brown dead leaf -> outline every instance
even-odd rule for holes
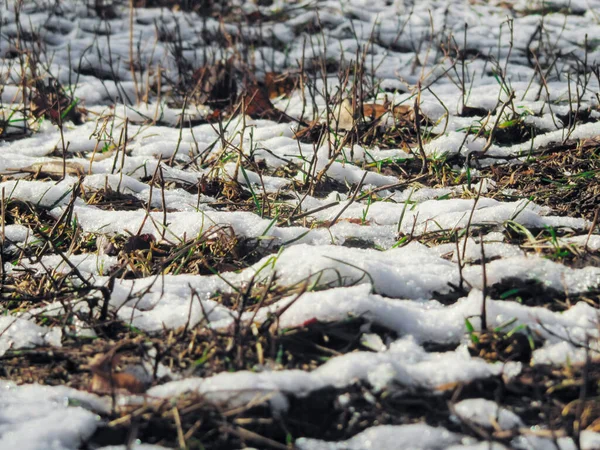
[[[47,177],[51,178],[62,177],[65,171],[67,175],[79,177],[85,175],[86,171],[84,167],[80,164],[72,162],[68,162],[63,166],[63,161],[50,161],[46,162],[36,163],[24,168],[8,168],[5,170],[17,173],[29,173],[34,174],[35,178],[43,178]]]
[[[600,417],[599,417],[593,421],[586,429],[586,430],[596,432],[596,433],[600,432]]]
[[[442,384],[435,387],[435,390],[440,391],[448,391],[456,389],[459,385],[460,384],[456,382],[452,382],[450,383]]]
[[[313,121],[308,124],[305,128],[298,129],[295,133],[294,138],[302,142],[311,143],[318,142],[326,131],[326,124],[323,124],[318,121]]]
[[[335,223],[345,222],[360,225],[370,225],[371,222],[369,221],[358,218],[344,218],[342,219],[338,219]],[[332,225],[332,221],[325,221],[323,225],[324,227],[328,227]]]
[[[363,105],[363,118],[373,121],[378,120],[386,113],[391,113],[396,120],[401,121],[408,121],[412,122],[414,119],[413,111],[411,107],[407,105],[398,105],[390,107],[390,104],[382,104],[368,103]]]
[[[297,75],[286,73],[279,74],[274,72],[269,72],[265,74],[265,83],[268,93],[270,99],[289,94],[298,87],[300,77]]]
[[[255,119],[266,119],[278,122],[289,122],[293,120],[284,113],[276,109],[272,103],[266,90],[256,84],[250,84],[240,96],[239,103],[243,109],[243,113]]]
[[[512,172],[509,178],[508,185],[511,186],[515,184],[517,176],[521,177],[526,176],[531,176],[535,174],[534,170],[530,168],[530,169],[525,170],[521,171],[522,170],[518,169]]]
[[[386,106],[379,104],[363,104],[363,117],[367,119],[373,120],[377,120],[387,112],[388,112],[388,108]]]
[[[408,105],[396,105],[391,108],[392,109],[392,113],[396,119],[407,119],[412,122],[414,119],[414,112],[412,107]]]
[[[145,385],[132,374],[121,372],[119,373],[94,373],[92,379],[90,386],[90,391],[97,393],[109,394],[116,391],[123,390],[133,394],[140,394],[146,391]]]
[[[108,394],[117,391],[126,391],[130,393],[142,393],[146,391],[147,386],[133,374],[125,372],[117,372],[117,367],[122,359],[122,355],[116,353],[117,347],[104,354],[99,354],[92,358],[87,366],[82,367],[88,369],[93,375],[90,385],[90,391],[97,393]]]
[[[235,98],[237,90],[235,78],[233,76],[233,69],[230,61],[221,62],[220,61],[215,64],[202,67],[195,71],[192,77],[195,84],[195,92],[199,93],[198,103],[209,105],[216,108],[224,108],[232,104]]]
[[[338,221],[346,222],[354,224],[363,225],[370,225],[370,221],[361,219],[359,218],[344,218],[346,219],[341,219]]]

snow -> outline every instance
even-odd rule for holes
[[[401,232],[418,236],[428,231],[445,231],[466,228],[467,224],[473,225],[501,225],[510,220],[530,228],[542,228],[546,226],[584,229],[589,224],[583,219],[547,215],[547,210],[529,201],[501,202],[488,198],[481,198],[477,201],[465,199],[427,200],[410,205],[407,200],[396,203],[382,201],[373,203],[367,207],[363,204],[352,203],[348,206],[349,200],[343,201],[338,205],[312,214],[317,220],[331,220],[343,210],[341,219],[363,219],[381,225],[396,225]],[[309,211],[328,203],[328,199],[322,200],[306,198],[302,205],[303,210]]]
[[[133,444],[129,446],[123,445],[106,446],[100,447],[96,450],[130,450],[128,449],[135,450],[168,450],[167,447],[157,445],[145,444]]]
[[[68,178],[56,184],[49,184],[42,181],[24,181],[20,180],[12,181],[8,181],[0,183],[0,190],[5,190],[7,200],[17,199],[15,200],[30,201],[37,205],[50,208],[54,207],[60,204],[68,204],[75,180]]]
[[[285,328],[297,327],[316,318],[324,322],[333,322],[343,320],[348,317],[364,317],[376,324],[383,326],[403,336],[410,336],[418,342],[429,342],[441,344],[460,343],[466,336],[465,319],[469,318],[475,328],[479,328],[479,321],[475,316],[481,311],[482,293],[475,290],[448,307],[433,301],[426,302],[406,300],[390,299],[370,293],[370,286],[364,284],[355,287],[339,288],[304,294],[299,298],[293,297],[285,298],[270,306],[260,309],[257,313],[245,314],[241,317],[247,320],[253,317],[259,322],[267,319],[270,314],[288,307],[279,317],[279,326]],[[538,335],[548,340],[548,344],[559,341],[552,333],[564,336],[570,333],[571,337],[582,344],[587,336],[595,336],[598,320],[595,309],[581,301],[567,313],[553,313],[541,307],[535,308],[524,306],[516,302],[487,299],[489,327],[498,327],[510,320],[514,320],[513,326],[526,325]],[[231,316],[211,324],[217,328],[228,326],[235,320]],[[571,352],[570,348],[563,348],[559,346],[551,352],[563,357]],[[537,349],[534,358],[551,358],[545,354],[553,347],[546,349]]]
[[[118,258],[113,256],[88,254],[79,254],[75,255],[46,255],[40,258],[40,262],[32,263],[23,260],[17,270],[7,263],[4,270],[9,274],[23,270],[32,270],[41,273],[71,273],[74,267],[82,274],[95,274],[102,275],[108,273],[112,268],[118,264]],[[67,259],[69,263],[64,260]]]
[[[455,352],[437,353],[428,353],[411,338],[405,338],[392,343],[389,349],[380,353],[364,352],[357,352],[335,357],[312,372],[297,370],[254,372],[240,371],[233,373],[221,373],[208,378],[188,378],[163,384],[150,389],[147,394],[154,397],[168,398],[188,392],[194,392],[214,401],[227,402],[234,406],[240,406],[253,399],[267,401],[276,409],[287,409],[286,393],[303,396],[328,386],[345,387],[361,380],[367,381],[377,390],[385,389],[392,381],[411,389],[421,388],[436,389],[452,383],[457,383],[504,373],[509,377],[519,374],[521,363],[491,364],[470,356],[465,347],[459,347]]]
[[[430,122],[424,131],[434,136],[422,148],[436,162],[459,154],[452,176],[464,175],[466,157],[476,155],[479,170],[493,164],[521,164],[530,155],[558,144],[600,136],[600,122],[592,120],[572,126],[563,118],[576,109],[598,120],[598,79],[578,76],[576,64],[600,62],[598,0],[507,1],[503,2],[336,0],[319,2],[319,14],[306,3],[288,10],[266,39],[261,25],[249,22],[239,26],[168,9],[136,8],[131,31],[126,7],[116,7],[121,17],[106,22],[71,1],[60,2],[60,16],[43,10],[55,2],[24,3],[19,26],[12,5],[1,5],[0,70],[1,88],[0,190],[4,201],[24,201],[58,219],[72,206],[72,223],[86,239],[141,232],[153,235],[162,246],[189,242],[201,236],[211,239],[224,232],[241,241],[256,242],[265,256],[247,269],[215,275],[155,275],[136,279],[110,278],[122,257],[79,250],[57,254],[33,255],[41,244],[34,222],[2,223],[2,251],[12,259],[3,265],[3,276],[61,274],[68,283],[110,287],[109,309],[122,322],[154,334],[184,326],[225,330],[240,314],[219,302],[216,296],[273,278],[277,288],[306,287],[302,296],[289,295],[240,318],[260,324],[279,311],[279,328],[295,328],[314,321],[335,322],[358,316],[368,322],[361,338],[364,349],[333,357],[313,370],[256,370],[216,374],[208,378],[184,377],[150,388],[149,398],[169,398],[194,390],[211,400],[243,405],[258,396],[279,412],[287,410],[290,396],[304,396],[328,387],[345,388],[361,381],[379,393],[397,384],[408,390],[438,390],[447,385],[495,376],[514,377],[522,368],[519,363],[495,364],[468,355],[465,318],[479,331],[484,288],[511,281],[534,283],[568,297],[600,288],[600,269],[595,263],[575,268],[542,252],[547,247],[596,252],[600,249],[600,235],[585,218],[562,215],[530,200],[503,201],[496,194],[509,191],[470,167],[471,182],[454,186],[398,185],[398,175],[379,166],[392,162],[402,170],[420,151],[410,140],[385,148],[339,143],[356,117],[332,118],[340,129],[320,146],[296,140],[297,124],[238,116],[223,124],[223,137],[213,124],[200,122],[214,112],[211,107],[192,101],[184,109],[171,104],[167,85],[146,101],[136,102],[136,84],[154,88],[161,80],[180,76],[168,34],[179,33],[190,72],[241,50],[233,47],[224,53],[209,40],[223,29],[234,39],[251,38],[259,42],[246,56],[260,82],[267,72],[297,71],[298,61],[320,74],[315,55],[346,66],[358,52],[366,52],[365,78],[381,84],[371,103],[413,105],[419,81],[420,111]],[[83,447],[110,406],[107,399],[64,387],[22,386],[0,382],[0,448],[68,450]],[[487,297],[487,326],[526,327],[541,343],[533,352],[532,366],[580,364],[600,351],[598,310],[584,301],[574,302],[563,312]],[[40,62],[88,112],[83,125],[65,122],[62,131],[50,121],[24,118],[21,72],[29,68],[14,63],[15,39],[23,32],[38,33],[47,49]],[[505,449],[501,444],[482,442],[421,423],[393,426],[374,426],[345,441],[327,442],[299,437],[294,444],[300,449],[489,449]],[[61,347],[63,328],[39,325],[42,315],[57,316],[69,309],[87,315],[89,306],[48,299],[29,311],[0,315],[0,354],[38,347]],[[272,102],[289,116],[305,122],[324,122],[330,110],[347,110],[352,93],[331,73]],[[468,399],[454,405],[457,416],[487,428],[520,431],[528,425],[511,410],[485,399]],[[276,212],[230,210],[202,191],[202,183],[212,180],[232,185],[261,201],[279,195]],[[535,137],[509,146],[487,141],[492,124],[518,120],[535,131]],[[140,200],[137,210],[111,210],[87,204],[76,188],[89,195],[100,189]],[[552,228],[560,235],[551,243],[534,239],[522,247],[505,239],[506,226],[520,226],[531,231]],[[551,440],[523,432],[509,443],[513,448],[578,448],[570,437]],[[327,195],[306,195],[298,188],[309,173],[321,173],[338,188]],[[452,35],[456,49],[468,51],[462,68],[435,46]],[[246,13],[285,11],[289,3],[279,0],[268,6],[236,1]],[[73,171],[61,181],[21,179],[42,169],[60,179],[64,157]],[[531,49],[545,68],[557,54],[556,68],[541,79],[528,58]],[[133,73],[130,66],[130,32],[139,39],[139,64]],[[600,448],[598,432],[582,431],[581,449]],[[386,341],[367,328],[374,323],[399,335]],[[288,225],[279,212],[292,208],[306,216]],[[423,347],[427,344],[456,345],[455,351],[431,352]],[[77,316],[71,325],[78,333],[96,337]],[[397,125],[389,112],[377,124],[383,131]],[[342,109],[324,97],[325,90],[345,101]],[[118,148],[114,141],[127,130],[127,144]],[[465,106],[483,109],[465,118]],[[532,39],[543,19],[543,38]],[[152,450],[159,446],[136,444],[130,448]],[[118,62],[108,74],[108,54]],[[329,160],[330,152],[339,148],[335,162]],[[461,38],[466,23],[469,31],[467,42]],[[322,33],[307,32],[321,23]],[[549,5],[558,12],[540,14]],[[484,128],[478,137],[466,133]],[[297,170],[296,178],[280,176]]]
[[[538,437],[534,435],[524,436],[520,436],[512,440],[512,445],[516,448],[521,449],[544,450],[548,449],[555,450],[574,450],[578,449],[585,450],[596,450],[600,441],[600,434],[592,431],[582,431],[580,437],[579,445],[576,445],[572,438],[568,437],[562,437],[555,440],[547,438]]]
[[[476,444],[454,445],[447,447],[447,450],[506,450],[506,447],[496,442],[481,442]]]
[[[600,285],[600,268],[588,266],[581,269],[573,269],[547,259],[536,256],[520,256],[493,261],[487,265],[486,269],[490,275],[487,283],[494,284],[502,280],[515,277],[524,280],[533,280],[541,282],[545,287],[564,292],[571,290],[578,292],[585,292]],[[482,267],[472,266],[465,271],[465,277],[479,289],[483,288],[482,277]]]
[[[457,415],[463,420],[469,420],[478,425],[488,428],[493,428],[496,426],[502,430],[508,430],[524,426],[523,422],[516,414],[504,408],[500,408],[495,402],[483,399],[468,399],[460,402],[454,405],[454,409]]]
[[[424,424],[410,424],[412,425],[390,426],[383,425],[370,428],[345,441],[330,443],[313,439],[302,438],[296,440],[295,445],[302,450],[331,450],[346,449],[350,450],[373,449],[390,450],[400,448],[414,450],[439,450],[444,449],[460,441],[460,436],[450,432],[440,427],[434,427]]]
[[[59,450],[76,449],[92,435],[99,423],[98,413],[107,413],[110,409],[109,400],[100,398],[94,395],[61,386],[49,386],[33,385],[17,386],[12,383],[3,381],[0,385],[0,448],[18,448],[26,450],[39,450],[46,449]]]
[[[4,424],[0,441],[1,448],[18,448],[32,450],[45,448],[58,450],[74,448],[91,436],[97,425],[97,416],[90,412],[79,408],[69,408],[63,411],[55,409],[53,405],[49,405],[50,411],[39,408],[39,401],[35,401],[35,413],[29,416],[25,416],[22,423],[16,423]],[[18,410],[21,414],[24,406],[18,405]]]
[[[9,349],[16,349],[30,348],[41,345],[51,345],[57,347],[61,347],[62,332],[60,328],[50,328],[37,325],[33,321],[15,317],[7,316],[0,316],[0,356],[4,355]]]

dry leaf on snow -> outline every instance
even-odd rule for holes
[[[5,170],[17,173],[29,173],[34,174],[36,178],[55,177],[62,177],[66,171],[66,175],[79,177],[85,175],[86,169],[80,164],[72,162],[67,162],[63,166],[63,161],[49,161],[47,162],[35,163],[27,167],[21,168],[8,168]]]

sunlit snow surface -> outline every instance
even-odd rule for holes
[[[478,330],[484,287],[481,264],[483,240],[488,285],[518,279],[541,283],[546,288],[569,295],[600,287],[600,267],[571,268],[506,242],[499,232],[507,221],[527,229],[551,227],[571,230],[571,237],[559,238],[555,245],[600,250],[600,235],[588,234],[591,223],[578,217],[565,217],[525,199],[503,202],[492,198],[499,188],[487,179],[452,188],[401,187],[378,192],[386,201],[368,203],[334,191],[324,199],[295,192],[289,179],[247,171],[242,175],[231,161],[216,174],[190,163],[200,153],[217,158],[223,150],[218,128],[208,124],[179,129],[180,110],[157,98],[135,106],[135,83],[154,82],[159,65],[167,76],[178,71],[167,42],[157,41],[156,24],[179,31],[187,46],[183,55],[193,69],[220,50],[204,37],[224,26],[228,34],[258,35],[255,25],[237,26],[164,9],[136,9],[133,34],[143,44],[135,47],[143,69],[134,80],[128,63],[118,64],[114,75],[120,82],[77,73],[74,68],[105,69],[109,46],[112,59],[128,62],[130,36],[128,8],[120,9],[121,17],[110,21],[110,44],[106,34],[107,23],[91,15],[84,5],[71,1],[60,1],[60,14],[49,14],[56,2],[26,2],[17,28],[13,2],[0,6],[1,112],[8,136],[20,134],[18,110],[23,97],[19,80],[21,68],[10,56],[15,36],[22,31],[40,33],[48,49],[42,56],[50,74],[67,86],[89,111],[89,120],[82,125],[64,124],[64,134],[47,120],[36,123],[30,136],[0,142],[0,173],[14,176],[0,184],[4,196],[42,206],[57,220],[70,206],[82,232],[98,235],[148,233],[158,241],[190,240],[217,225],[228,226],[237,237],[260,239],[267,256],[245,270],[217,275],[171,275],[114,281],[109,305],[122,321],[149,332],[197,325],[221,329],[237,321],[238,313],[210,299],[215,295],[274,276],[279,287],[313,282],[324,288],[284,299],[241,317],[261,322],[280,311],[279,326],[290,329],[312,321],[340,321],[356,315],[397,333],[398,339],[389,343],[365,332],[369,349],[334,357],[313,371],[292,370],[222,373],[206,378],[189,377],[152,387],[147,395],[164,399],[194,390],[209,399],[243,405],[263,394],[276,411],[286,411],[290,396],[303,396],[328,386],[343,388],[360,381],[381,392],[392,383],[403,388],[433,390],[445,385],[496,376],[511,378],[522,370],[521,363],[494,364],[468,355],[465,318]],[[543,83],[528,62],[525,50],[541,44],[532,38],[540,24],[542,1],[433,1],[335,0],[319,2],[318,17],[312,3],[277,1],[261,10],[267,13],[296,4],[272,30],[277,48],[261,47],[251,52],[259,79],[268,71],[279,72],[324,53],[334,60],[352,60],[359,46],[374,38],[369,48],[367,70],[386,88],[372,102],[414,103],[414,85],[422,79],[421,108],[437,136],[423,147],[431,157],[484,151],[487,137],[466,137],[466,129],[497,121],[497,105],[508,98],[487,60],[494,59],[506,67],[506,78],[515,93],[514,105],[539,133],[533,140],[508,146],[489,145],[480,166],[501,162],[517,163],[553,143],[600,136],[600,123],[595,121],[572,127],[556,116],[598,107],[598,79],[589,76],[585,88],[574,79],[548,72]],[[0,380],[0,448],[75,450],[91,436],[111,404],[106,398],[62,387],[18,386]],[[225,129],[225,138],[272,171],[292,163],[305,170],[314,156],[315,168],[337,182],[355,187],[362,180],[364,190],[395,184],[397,178],[362,168],[381,160],[413,158],[405,149],[347,148],[344,159],[327,166],[327,144],[320,149],[296,140],[292,125],[237,117]],[[583,347],[588,343],[594,356],[600,351],[598,311],[583,301],[561,313],[498,299],[487,300],[488,327],[526,325],[543,344],[533,352],[532,364],[583,363],[588,355]],[[585,58],[589,65],[600,62],[600,0],[552,1],[543,4],[571,10],[545,16],[543,41],[552,42],[561,55],[556,65],[566,74]],[[505,448],[425,424],[372,427],[343,442],[326,442],[297,436],[296,446],[302,450],[357,449],[500,449]],[[211,205],[215,199],[185,190],[206,175],[229,180],[235,179],[246,189],[268,194],[287,192],[288,204],[315,221],[338,220],[332,227],[312,227],[309,221],[287,226],[253,212],[231,211]],[[78,177],[70,176],[60,182],[18,180],[19,173],[48,164],[63,164],[55,150],[86,171],[81,187],[92,190],[109,186],[159,210],[107,211],[70,197]],[[35,324],[33,315],[62,313],[64,304],[50,301],[20,316],[0,316],[0,356],[9,350],[61,344],[62,329]],[[90,284],[108,285],[108,273],[120,263],[115,255],[86,253],[63,256],[54,254],[4,267],[7,274],[18,276],[19,271],[70,273],[74,268]],[[456,420],[469,420],[481,427],[520,431],[525,425],[515,412],[484,399],[468,399],[454,405]],[[469,94],[463,97],[455,70],[437,52],[438,43],[452,34],[460,48],[466,23],[468,27],[468,52],[479,55],[468,64]],[[304,106],[304,93],[297,90],[290,97],[274,100],[276,106],[297,119],[323,119],[328,108],[322,94]],[[128,152],[91,158],[107,140],[99,131],[100,118],[114,114],[109,133],[118,136],[128,124]],[[433,245],[418,241],[428,233],[463,229],[485,224],[491,232],[452,244]],[[577,449],[570,437],[551,440],[524,432],[510,442],[516,449]],[[29,227],[14,223],[3,228],[6,253],[40,244]],[[147,182],[160,168],[163,178],[180,186],[157,194]],[[600,449],[600,435],[584,430],[579,443],[581,449]],[[449,305],[439,301],[463,281],[470,288]],[[212,112],[202,105],[186,108],[186,119],[201,119]],[[488,110],[491,116],[460,117],[463,106]],[[455,351],[425,351],[424,344],[458,345]],[[302,30],[319,20],[325,33],[311,36]],[[369,243],[368,250],[344,245],[356,239]],[[397,246],[399,233],[413,236],[410,244]],[[253,2],[239,2],[248,13],[259,7]],[[581,93],[579,103],[568,103],[570,92]],[[330,74],[328,88],[337,89],[337,76]],[[142,443],[131,449],[159,449]],[[514,18],[511,32],[506,16]],[[302,45],[305,37],[316,45]],[[459,273],[458,261],[467,264]]]

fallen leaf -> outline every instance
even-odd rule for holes
[[[351,130],[353,127],[355,122],[354,115],[354,111],[351,104],[350,100],[346,98],[340,104],[336,106],[332,112],[331,122],[334,129],[341,130]]]
[[[318,142],[323,135],[326,131],[326,125],[321,123],[318,121],[314,121],[309,123],[307,127],[297,130],[294,135],[296,139],[302,142],[313,143]]]
[[[398,105],[390,107],[388,104],[376,104],[368,103],[363,105],[363,118],[373,120],[371,121],[378,120],[386,113],[391,113],[396,120],[403,121],[408,121],[412,122],[414,118],[413,111],[411,107],[407,105]]]
[[[370,225],[371,222],[367,220],[364,220],[360,218],[344,218],[336,220],[336,223],[344,222],[349,223],[360,225]],[[328,227],[332,226],[332,221],[327,221],[322,224],[323,227]]]
[[[288,73],[279,74],[274,72],[269,72],[265,74],[265,85],[266,85],[269,97],[271,99],[285,95],[289,95],[292,91],[296,89],[299,83],[299,76]]]
[[[435,390],[440,391],[448,391],[453,390],[459,386],[459,383],[455,382],[451,382],[451,383],[442,384],[435,387]]]
[[[303,322],[300,326],[301,327],[306,327],[319,323],[319,320],[315,317],[314,317]]]
[[[396,105],[391,107],[392,114],[396,120],[401,120],[407,121],[411,123],[414,122],[414,112],[412,107],[407,105]]]
[[[24,168],[8,168],[5,170],[17,173],[29,173],[34,174],[36,178],[44,177],[48,177],[52,178],[57,177],[62,177],[65,172],[68,175],[79,177],[85,175],[86,169],[80,164],[72,162],[67,162],[63,165],[63,161],[51,161],[47,162],[36,163]]]
[[[140,394],[146,391],[145,385],[133,375],[125,372],[121,372],[119,373],[94,373],[91,382],[90,388],[91,392],[108,394],[116,391],[117,390],[125,390],[134,394]]]
[[[243,110],[243,113],[255,119],[266,119],[278,122],[290,122],[292,119],[281,111],[277,110],[271,102],[268,94],[265,89],[256,84],[250,84],[240,96],[240,98],[238,102]]]
[[[222,62],[220,61],[215,64],[202,67],[195,71],[192,78],[195,84],[195,92],[199,92],[199,103],[209,105],[216,108],[224,108],[233,103],[237,92],[237,85],[233,73],[232,64],[228,61]]]
[[[147,386],[133,374],[125,372],[117,372],[116,369],[122,359],[122,355],[116,353],[116,348],[104,354],[99,354],[92,358],[87,366],[83,366],[83,368],[89,370],[93,375],[90,385],[90,391],[97,393],[107,394],[111,394],[117,391],[126,391],[130,393],[142,393],[146,391]]]
[[[389,110],[385,105],[379,104],[363,104],[363,116],[365,119],[376,120],[380,118]]]

